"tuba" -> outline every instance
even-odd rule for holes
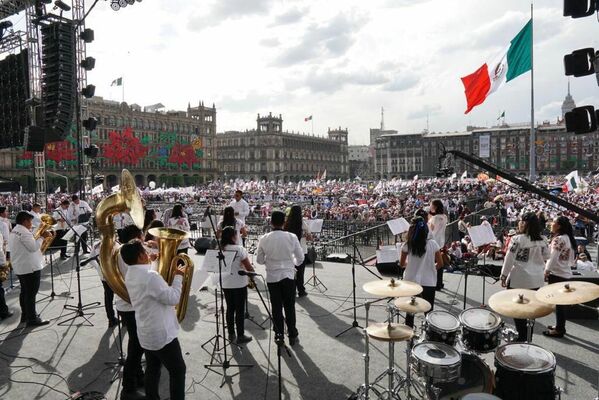
[[[98,204],[96,211],[96,223],[101,236],[100,257],[100,265],[104,278],[113,291],[122,299],[130,303],[130,299],[124,282],[124,278],[118,265],[119,251],[114,251],[115,239],[115,229],[113,221],[113,216],[122,212],[129,212],[134,222],[140,229],[143,227],[144,215],[142,201],[135,184],[134,178],[128,170],[123,169],[121,176],[120,192],[112,194]]]
[[[47,214],[40,215],[41,223],[33,235],[34,239],[37,240],[47,231],[51,232],[51,236],[44,238],[40,248],[41,253],[44,254],[47,249],[53,241],[56,235],[55,231],[51,229],[57,222],[51,215]]]
[[[183,283],[179,302],[176,308],[177,317],[180,323],[185,317],[194,270],[194,264],[190,257],[186,254],[177,254],[177,249],[181,241],[189,237],[189,233],[178,229],[170,228],[151,228],[148,232],[154,237],[158,244],[159,251],[157,271],[168,284],[172,284],[178,264],[182,262],[186,267],[183,277]]]

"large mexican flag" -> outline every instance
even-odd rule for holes
[[[476,106],[482,104],[489,95],[499,89],[503,84],[512,80],[522,74],[532,69],[532,20],[529,20],[519,33],[513,38],[508,46],[490,62],[484,64],[472,74],[461,78],[463,84],[465,88],[465,93],[467,101],[467,109],[465,113],[469,112]]]

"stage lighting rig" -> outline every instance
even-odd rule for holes
[[[595,53],[594,48],[585,48],[583,49],[575,50],[570,54],[564,56],[565,75],[577,77],[586,76],[594,73],[597,71],[596,67],[597,59],[599,56],[599,52]]]
[[[56,0],[54,3],[54,9],[59,9],[62,11],[70,11],[71,9],[71,7],[62,1],[60,0]]]
[[[94,32],[92,29],[86,28],[80,35],[80,39],[84,41],[87,44],[92,43],[94,40]]]
[[[4,35],[4,32],[13,26],[12,22],[7,20],[5,21],[0,22],[0,39],[2,39]]]
[[[599,11],[599,0],[564,0],[564,4],[563,13],[564,16],[569,16],[573,18],[580,18],[589,16],[593,14],[596,10]]]
[[[86,98],[91,98],[94,96],[95,92],[95,86],[90,84],[91,85],[87,85],[81,92],[82,95]]]
[[[93,144],[89,146],[85,148],[84,149],[84,155],[90,158],[94,159],[98,156],[99,152],[99,148],[97,145]]]
[[[95,62],[96,62],[95,58],[91,57],[86,57],[85,59],[81,61],[81,67],[87,71],[90,71],[95,68]]]
[[[592,132],[597,129],[599,118],[599,110],[595,110],[593,106],[583,106],[574,108],[573,110],[565,114],[566,132],[573,132],[576,134],[584,134]]]
[[[136,0],[111,0],[110,3],[110,7],[115,11],[117,11],[121,9],[121,8],[125,8],[127,5],[131,5],[135,4]],[[137,2],[141,2],[143,0],[137,0]]]
[[[90,117],[82,122],[83,127],[87,130],[89,131],[93,131],[96,129],[97,125],[98,122],[96,118],[92,117]]]

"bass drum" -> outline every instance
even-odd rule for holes
[[[454,400],[461,399],[466,395],[472,393],[493,393],[494,378],[493,374],[488,365],[475,355],[468,353],[461,353],[462,358],[460,375],[457,380],[452,382],[435,384],[441,391],[439,396],[439,400]]]

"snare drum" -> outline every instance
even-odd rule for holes
[[[416,373],[423,378],[430,378],[434,383],[439,382],[448,382],[455,381],[460,375],[461,356],[459,352],[447,344],[435,342],[423,342],[414,346],[411,352],[411,363]]]
[[[460,328],[460,322],[455,316],[445,311],[431,311],[426,315],[425,330],[425,337],[427,341],[441,342],[453,346]]]
[[[461,312],[459,319],[462,326],[462,340],[466,348],[470,350],[482,353],[492,351],[498,347],[501,341],[501,331],[503,324],[500,316],[488,309],[484,308],[470,308]]]
[[[459,378],[452,382],[440,383],[434,385],[441,390],[438,397],[439,400],[451,400],[460,399],[470,393],[492,393],[494,384],[493,374],[489,366],[480,358],[477,355],[469,353],[461,353],[462,358]]]
[[[496,385],[495,394],[503,400],[555,400],[555,378],[556,360],[554,354],[536,345],[524,343],[511,343],[500,346],[497,350],[495,356],[496,371],[495,376]]]

